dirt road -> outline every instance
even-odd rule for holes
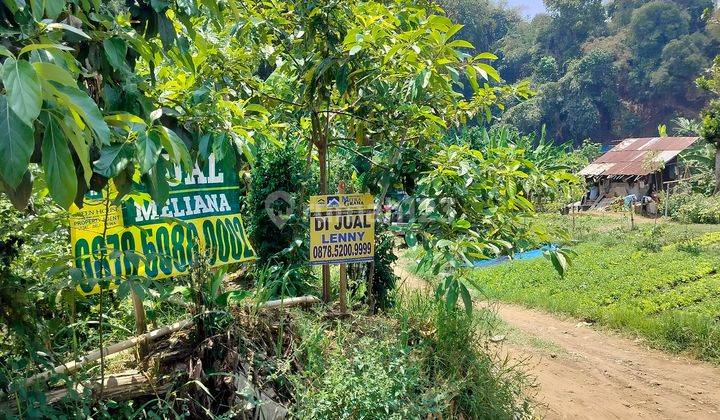
[[[552,419],[604,418],[701,419],[720,419],[720,368],[709,364],[685,359],[647,348],[640,343],[605,331],[600,331],[576,320],[564,319],[545,313],[513,305],[497,304],[498,316],[528,340],[504,340],[499,350],[519,360],[527,359],[527,372],[535,377],[538,386],[536,399],[541,405],[538,413]],[[405,286],[422,287],[424,283],[400,267],[396,267],[396,273],[403,279]]]

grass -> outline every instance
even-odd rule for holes
[[[311,314],[299,314],[296,331],[302,339],[296,355],[303,367],[292,378],[296,403],[292,408],[294,416],[301,418],[474,418],[510,419],[530,417],[531,405],[525,394],[526,378],[520,369],[494,356],[486,346],[488,336],[494,333],[495,318],[489,311],[479,310],[470,318],[461,310],[449,310],[429,296],[416,292],[400,296],[397,305],[386,314],[372,317],[354,316],[351,321],[325,321]]]
[[[577,215],[573,237],[578,241],[572,246],[577,253],[565,278],[561,278],[546,259],[517,261],[473,271],[471,280],[484,296],[569,315],[643,337],[654,346],[675,352],[683,352],[702,359],[720,362],[720,235],[718,226],[642,222],[632,232],[622,216]],[[572,226],[569,217],[548,216],[541,219],[541,223],[557,226]]]

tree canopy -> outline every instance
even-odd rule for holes
[[[391,145],[422,144],[446,128],[492,112],[506,96],[527,96],[523,89],[499,86],[500,76],[490,64],[496,57],[489,53],[472,54],[472,44],[455,36],[462,26],[452,22],[441,9],[428,2],[397,1],[388,3],[372,1],[316,3],[224,1],[145,2],[53,1],[27,3],[13,0],[0,4],[0,19],[7,30],[0,43],[2,90],[0,97],[0,150],[7,160],[0,170],[0,186],[21,209],[26,206],[32,186],[31,163],[41,164],[50,194],[63,208],[82,203],[82,196],[91,189],[100,190],[111,180],[121,195],[140,187],[158,202],[165,202],[174,165],[189,169],[197,162],[202,166],[212,152],[219,159],[230,159],[240,170],[253,164],[257,142],[278,142],[282,139],[308,140],[308,153],[325,151],[329,147],[346,147],[362,154]],[[464,82],[473,89],[467,98],[459,94]]]

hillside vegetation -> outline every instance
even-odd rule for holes
[[[716,23],[706,23],[703,12],[714,7],[713,0],[614,0],[606,2],[599,0],[545,0],[548,13],[535,16],[530,22],[522,19],[517,11],[486,0],[443,0],[442,3],[452,18],[466,25],[460,35],[471,41],[479,51],[495,51],[499,57],[498,68],[503,78],[509,82],[528,81],[537,92],[536,96],[527,101],[514,104],[501,118],[526,132],[538,131],[545,124],[551,137],[574,141],[578,144],[588,137],[605,143],[617,138],[657,135],[657,125],[679,116],[695,117],[709,99],[694,83],[712,63],[720,44]]]

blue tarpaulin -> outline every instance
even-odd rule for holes
[[[492,266],[500,264],[511,260],[530,260],[539,258],[543,256],[544,252],[550,250],[558,248],[556,245],[548,245],[541,248],[533,250],[517,253],[511,256],[502,256],[494,259],[474,261],[474,265],[476,268],[480,268]]]

